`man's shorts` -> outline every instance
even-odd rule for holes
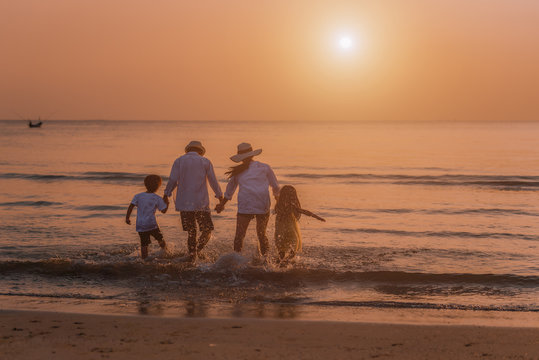
[[[141,246],[147,246],[151,243],[150,236],[152,236],[157,240],[160,245],[163,241],[163,236],[159,228],[157,228],[152,230],[144,232],[139,232],[139,234],[141,242]]]
[[[196,231],[196,223],[198,223],[199,231],[213,231],[214,227],[211,217],[211,213],[208,211],[181,211],[180,214],[182,225],[184,231]]]

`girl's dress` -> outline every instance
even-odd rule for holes
[[[298,223],[301,214],[294,208],[292,211],[286,211],[282,213],[278,212],[277,211],[275,225],[275,243],[280,256],[284,257],[289,251],[292,258],[296,253],[301,251],[302,243],[301,235]]]

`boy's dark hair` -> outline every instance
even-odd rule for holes
[[[200,148],[196,147],[187,147],[186,149],[186,153],[188,152],[192,152],[192,151],[196,152],[200,155],[202,156],[203,155],[203,151]]]
[[[151,174],[145,177],[144,182],[145,186],[148,191],[149,192],[153,193],[158,189],[162,182],[160,176]]]

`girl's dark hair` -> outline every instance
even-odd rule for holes
[[[286,216],[292,214],[299,220],[301,214],[296,210],[301,208],[301,206],[296,189],[290,185],[286,185],[281,188],[279,192],[279,196],[275,208],[276,214],[278,218],[282,216]]]
[[[144,182],[145,186],[148,191],[149,192],[153,193],[158,189],[162,182],[160,176],[156,175],[149,175],[145,177]]]
[[[240,174],[249,168],[249,166],[253,158],[252,156],[243,160],[243,162],[239,165],[231,167],[229,171],[225,172],[225,174],[228,178],[229,179]]]

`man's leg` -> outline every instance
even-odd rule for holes
[[[197,250],[198,254],[206,245],[210,239],[214,226],[211,217],[211,213],[206,211],[201,211],[196,213],[197,220],[201,233],[198,240]]]
[[[196,242],[196,226],[195,211],[181,211],[180,213],[182,224],[183,230],[188,232],[187,246],[190,258],[193,260],[196,258],[197,251]]]
[[[237,221],[236,232],[234,242],[234,251],[239,252],[241,252],[243,245],[243,241],[249,224],[252,217],[251,215],[243,214],[237,214]]]
[[[264,256],[268,253],[269,249],[269,241],[266,235],[266,231],[269,218],[269,213],[264,214],[256,214],[256,225],[257,235],[259,242],[261,254]]]

